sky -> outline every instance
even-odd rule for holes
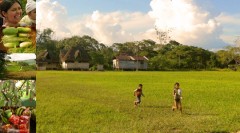
[[[229,45],[233,46],[237,45],[235,41],[240,35],[240,8],[238,7],[240,4],[240,0],[160,0],[79,0],[37,0],[37,29],[42,30],[50,27],[54,32],[53,38],[58,40],[77,35],[79,36],[88,35],[94,38],[101,43],[110,46],[114,43],[123,43],[129,41],[140,41],[144,39],[151,39],[158,42],[155,27],[160,31],[164,32],[169,31],[169,35],[171,39],[177,41],[182,44],[200,47],[211,50],[216,50],[221,49]]]

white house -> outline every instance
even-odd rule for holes
[[[113,68],[119,70],[146,70],[148,67],[148,61],[149,59],[147,57],[143,56],[130,56],[123,54],[122,55],[116,56],[114,60],[113,58]]]
[[[72,48],[66,51],[60,51],[60,55],[61,65],[62,69],[69,70],[89,70],[89,63],[84,59],[83,58],[85,57],[81,57],[81,53],[80,52],[81,50],[76,48]]]

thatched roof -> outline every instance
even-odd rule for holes
[[[41,52],[37,55],[36,60],[38,62],[45,62],[54,63],[58,63],[59,61],[59,59],[55,57],[53,53],[46,50],[45,50]]]
[[[61,62],[76,62],[74,61],[81,62],[87,62],[89,61],[89,57],[86,51],[85,52],[82,48],[78,47],[73,47],[75,48],[71,48],[67,50],[61,50],[60,53],[59,57],[60,57]]]
[[[227,64],[232,65],[236,65],[234,64],[239,65],[240,65],[240,60],[238,59],[234,59],[232,60]]]

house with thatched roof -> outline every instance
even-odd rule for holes
[[[53,53],[52,53],[47,50],[45,50],[41,52],[37,55],[36,59],[37,69],[38,70],[55,70],[60,69],[59,60],[59,59],[55,57]]]
[[[228,64],[228,68],[232,69],[232,70],[236,71],[237,69],[240,65],[240,59],[235,59],[231,60]]]
[[[83,48],[74,47],[76,48],[71,48],[67,50],[61,50],[60,53],[59,58],[60,56],[61,65],[62,69],[69,70],[89,70],[89,58],[86,53],[83,52],[85,51],[81,49]]]
[[[120,54],[122,55],[116,56],[113,60],[113,68],[119,70],[147,70],[148,66],[148,61],[149,59],[147,57],[143,56],[131,56],[124,54]]]

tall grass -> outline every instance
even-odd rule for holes
[[[177,132],[234,132],[240,131],[240,104],[239,100],[240,92],[240,72],[159,72],[96,72],[46,71],[37,73],[37,132],[42,133],[50,132],[53,133],[63,133],[67,132],[78,133],[82,132],[131,133],[160,132],[158,133]],[[174,82],[180,82],[180,86],[183,91],[183,115],[178,111],[173,112],[171,108],[173,101],[172,94]],[[132,93],[139,83],[143,83],[143,91],[145,95],[139,108],[134,108],[133,102],[135,98]]]

